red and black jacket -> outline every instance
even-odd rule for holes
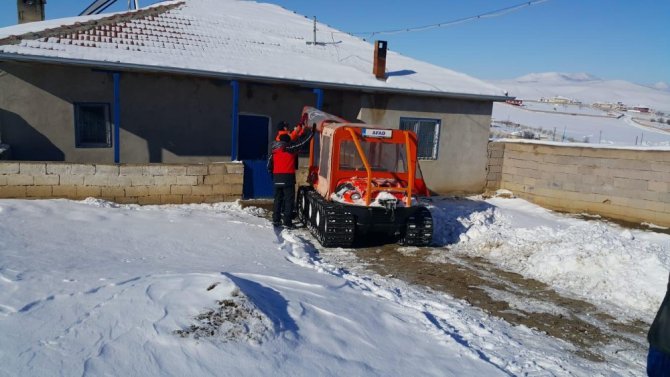
[[[295,173],[297,165],[298,154],[301,148],[307,144],[313,136],[313,131],[307,135],[303,134],[299,139],[291,142],[277,141],[273,142],[272,147],[272,151],[269,157],[267,167],[269,173],[273,175],[273,180],[275,184],[286,185],[295,184]]]

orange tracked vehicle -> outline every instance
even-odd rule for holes
[[[306,225],[324,247],[350,247],[359,238],[376,235],[407,245],[427,246],[432,241],[433,227],[432,216],[426,207],[419,203],[418,196],[430,196],[417,162],[417,139],[415,133],[407,130],[389,129],[358,123],[353,123],[311,107],[304,107],[302,116],[303,122],[309,126],[316,124],[317,135],[310,144],[308,185],[299,187],[296,206],[298,218]]]

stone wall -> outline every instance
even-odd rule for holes
[[[490,142],[488,145],[488,166],[486,180],[486,190],[493,191],[499,189],[502,177],[502,171],[505,147],[505,143],[497,142]]]
[[[28,198],[35,199],[62,198],[79,200],[92,197],[113,201],[118,203],[155,204],[208,203],[214,202],[231,201],[241,198],[244,168],[242,164],[233,162],[198,164],[75,164],[55,162],[0,162],[0,198]]]
[[[510,190],[518,196],[545,207],[561,211],[598,214],[610,218],[634,222],[648,222],[663,226],[670,226],[670,149],[641,149],[599,148],[505,141],[491,143],[489,150],[490,159],[487,188],[491,190],[501,188]]]

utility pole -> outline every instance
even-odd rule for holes
[[[564,126],[564,129],[561,142],[565,142],[565,138],[566,134],[567,126]]]

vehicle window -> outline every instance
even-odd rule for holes
[[[396,144],[373,142],[368,142],[360,140],[361,147],[372,170],[377,171],[397,172],[399,173],[406,172],[407,168],[407,161],[405,148],[404,144]],[[339,170],[360,170],[365,171],[365,167],[353,141],[345,141],[341,141],[340,150],[340,155]]]
[[[319,159],[320,157],[319,164],[319,175],[327,179],[329,174],[330,154],[330,150],[331,136],[321,136],[321,145]]]

